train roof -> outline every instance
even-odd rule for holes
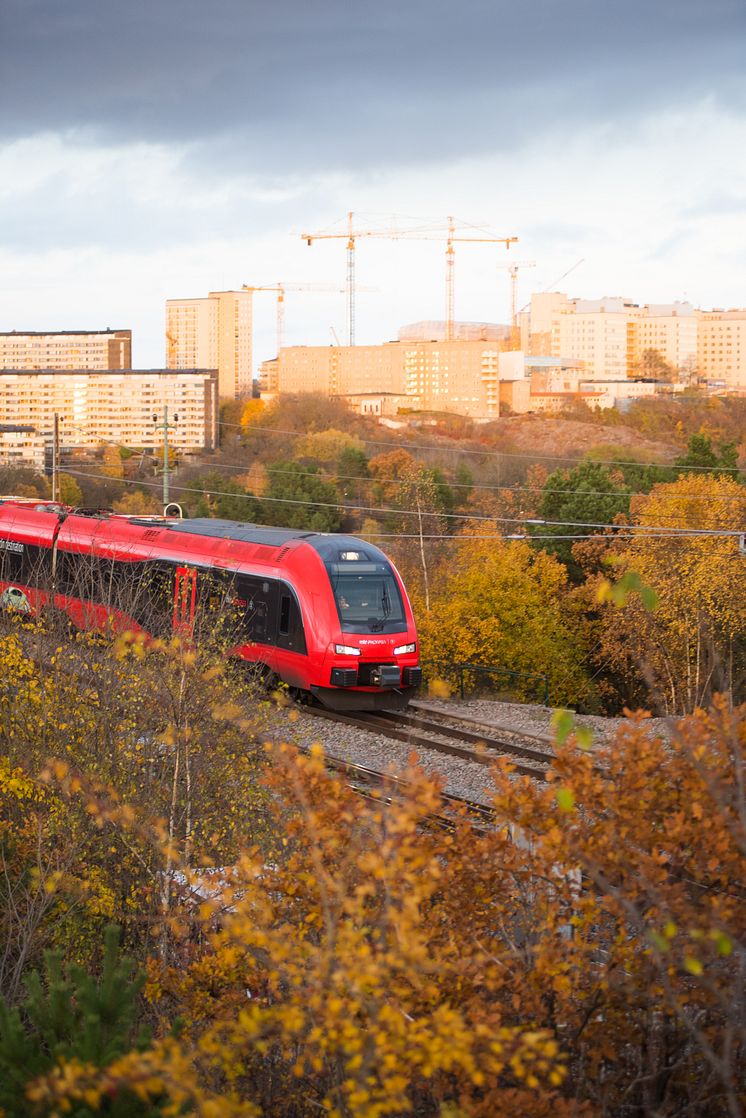
[[[372,557],[383,557],[382,552],[376,546],[352,536],[264,526],[245,522],[206,518],[191,518],[159,524],[168,531],[275,547],[283,547],[294,541],[302,541],[310,546],[326,561],[337,561],[340,550],[359,551],[363,550]],[[144,522],[137,518],[131,518],[135,522]]]
[[[139,516],[116,514],[107,509],[74,509],[48,500],[4,495],[0,497],[0,505],[15,505],[31,512],[49,513],[66,519],[70,517],[88,517],[90,522],[108,522],[114,529],[117,524],[127,523],[145,529],[168,533],[257,545],[278,549],[300,542],[311,547],[324,562],[338,562],[341,552],[358,552],[363,559],[386,560],[384,553],[375,545],[346,534],[320,533],[306,530],[267,526],[247,522],[208,518],[194,518],[178,519],[159,516]]]

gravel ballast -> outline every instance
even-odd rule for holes
[[[300,708],[278,708],[270,719],[271,736],[306,747],[319,742],[329,756],[385,772],[398,773],[408,764],[414,749],[406,742],[390,739],[378,733],[314,717]],[[551,731],[552,710],[543,706],[478,700],[459,702],[427,699],[428,705],[456,718],[460,712],[484,722],[485,729],[492,723],[524,733],[546,734]],[[491,795],[491,782],[488,769],[483,765],[429,750],[417,745],[417,761],[428,773],[444,777],[446,793],[478,802],[489,802]],[[593,730],[595,741],[604,742],[610,739],[625,719],[594,716],[578,716],[577,723]],[[667,726],[665,719],[650,719],[648,723],[652,731],[659,732]]]

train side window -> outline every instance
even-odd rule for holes
[[[56,579],[58,592],[70,597],[81,596],[77,593],[79,580],[78,573],[78,565],[80,557],[70,552],[58,550],[56,558]]]
[[[3,581],[11,583],[24,582],[24,558],[23,553],[25,545],[12,540],[1,539],[0,544],[0,576]]]
[[[288,594],[282,594],[280,600],[280,615],[278,632],[280,636],[288,636],[290,631],[291,599]]]
[[[175,569],[174,565],[158,561],[137,564],[139,575],[136,593],[130,607],[131,616],[147,631],[154,636],[164,636],[170,631],[172,624]]]
[[[51,550],[47,548],[24,544],[22,553],[20,555],[20,568],[18,577],[27,585],[44,589],[48,589],[51,575]]]

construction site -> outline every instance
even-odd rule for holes
[[[521,307],[518,300],[519,274],[536,263],[502,256],[519,238],[498,235],[447,218],[441,225],[367,227],[349,213],[343,227],[300,234],[308,246],[327,241],[344,243],[346,258],[345,284],[295,283],[242,284],[239,290],[212,292],[205,298],[168,299],[166,315],[167,368],[217,368],[220,394],[224,400],[248,395],[257,389],[264,395],[313,392],[344,399],[362,414],[393,417],[404,412],[453,412],[485,421],[505,414],[552,413],[569,401],[581,401],[595,408],[612,407],[621,401],[684,389],[697,382],[715,392],[746,392],[746,309],[702,311],[685,302],[639,304],[627,298],[573,299],[557,289],[537,292]],[[359,345],[356,336],[356,301],[359,291],[376,290],[357,286],[357,243],[368,238],[438,241],[444,245],[444,317],[400,326],[395,340]],[[507,323],[456,320],[456,254],[469,243],[502,253],[493,266],[508,273],[510,283],[510,312]],[[346,306],[346,336],[342,342],[332,327],[332,345],[286,345],[285,333],[286,294],[343,292]],[[254,368],[253,301],[257,293],[270,293],[276,301],[276,355]],[[577,262],[556,280],[561,284],[582,261]]]

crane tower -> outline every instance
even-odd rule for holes
[[[314,240],[329,239],[346,239],[347,265],[346,285],[347,293],[347,323],[348,345],[355,346],[355,256],[356,240],[361,237],[375,237],[393,239],[441,240],[444,232],[446,236],[446,340],[453,340],[455,311],[455,243],[503,243],[508,250],[512,243],[517,242],[518,237],[503,237],[471,235],[465,236],[457,235],[456,219],[448,217],[445,228],[424,226],[405,229],[394,227],[386,229],[355,228],[353,212],[348,212],[347,217],[347,228],[345,232],[330,232],[304,233],[300,235],[310,247]]]

